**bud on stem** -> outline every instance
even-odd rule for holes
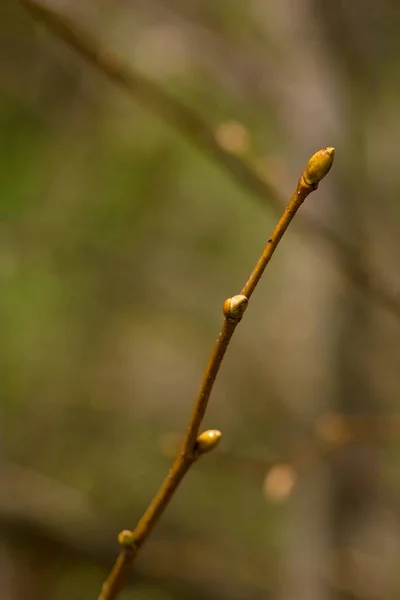
[[[196,445],[195,449],[199,455],[206,453],[214,449],[218,444],[222,434],[219,430],[208,430],[200,434],[197,438]]]
[[[248,298],[243,295],[236,295],[232,297],[227,299],[226,299],[223,305],[223,312],[225,317],[229,320],[235,322],[239,322],[241,319],[247,307],[248,303]]]
[[[331,168],[334,159],[335,149],[331,147],[327,147],[315,153],[309,160],[303,175],[304,180],[306,184],[311,186],[316,185],[326,176]]]
[[[118,541],[121,547],[128,548],[133,546],[134,541],[133,532],[130,530],[122,530],[118,535]]]

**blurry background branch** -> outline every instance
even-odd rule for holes
[[[108,542],[120,526],[117,521],[112,522],[106,514],[102,514],[84,494],[49,477],[11,462],[4,462],[0,465],[0,531],[9,531],[16,545],[46,548],[46,570],[52,571],[52,560],[76,563],[90,561],[106,570],[115,555]],[[189,540],[180,542],[168,539],[149,542],[149,552],[138,561],[134,575],[128,577],[127,585],[134,579],[136,586],[152,581],[176,593],[188,594],[192,598],[205,596],[216,599],[221,596],[216,591],[226,576],[223,565],[218,559],[219,550],[212,544],[193,543]],[[238,575],[232,584],[237,587],[239,597],[245,594],[256,597],[264,595],[266,591],[257,577],[257,568],[250,577],[240,577],[240,563],[233,565],[229,577]],[[207,578],[203,577],[200,567],[206,566]],[[194,588],[187,584],[187,575],[195,584]],[[262,565],[262,556],[258,556],[258,564]]]
[[[202,118],[190,107],[167,93],[160,87],[137,72],[114,52],[101,46],[87,31],[80,30],[78,25],[46,4],[35,0],[20,0],[33,16],[44,23],[56,34],[118,85],[123,87],[148,108],[152,110],[172,125],[224,168],[236,181],[254,194],[264,204],[266,200],[278,214],[282,210],[283,203],[279,192],[269,181],[269,173],[258,174],[251,164],[224,149],[212,131],[208,129]],[[386,285],[381,275],[373,274],[364,264],[357,250],[357,245],[345,240],[331,228],[328,227],[314,217],[309,215],[302,218],[301,224],[308,234],[316,235],[334,247],[336,255],[343,269],[354,285],[396,316],[400,317],[400,296]]]
[[[10,461],[1,461],[0,466],[0,527],[12,530],[12,535],[24,539],[27,535],[45,540],[54,551],[78,556],[78,560],[92,560],[107,569],[115,553],[109,543],[123,523],[96,509],[89,497],[68,485]],[[314,431],[298,445],[287,449],[285,455],[266,458],[268,451],[258,454],[240,454],[219,449],[214,456],[219,468],[231,471],[232,477],[237,469],[241,468],[248,478],[258,481],[260,486],[264,480],[265,492],[274,501],[282,501],[295,483],[286,477],[295,476],[294,463],[300,457],[302,468],[312,469],[316,456],[327,456],[350,444],[389,444],[398,443],[400,439],[400,418],[394,414],[381,417],[365,414],[352,418],[337,414],[328,414],[319,420]],[[134,577],[129,576],[128,581],[158,577],[161,584],[183,586],[185,579],[179,580],[182,569],[199,587],[199,594],[207,593],[212,599],[216,584],[224,580],[223,565],[218,566],[218,549],[213,556],[214,543],[205,543],[204,548],[194,543],[190,549],[182,542],[165,540],[150,541],[148,550],[138,562]],[[266,590],[262,587],[257,591],[257,569],[267,569],[261,554],[257,559],[253,575],[251,579],[242,578],[240,564],[232,565],[232,572],[238,576],[232,584],[244,593],[263,594]],[[169,442],[162,441],[163,452],[168,458],[174,456],[179,447],[181,436],[169,434]],[[199,559],[206,568],[209,581],[203,581],[197,567]],[[397,491],[393,496],[393,501],[400,506],[400,496]]]

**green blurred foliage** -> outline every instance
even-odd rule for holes
[[[0,506],[4,542],[24,546],[26,536],[35,540],[26,560],[14,559],[17,577],[31,581],[31,599],[95,598],[115,554],[118,530],[134,526],[169,468],[178,436],[183,432],[207,356],[220,324],[222,300],[242,287],[276,218],[270,205],[262,206],[225,171],[147,108],[115,88],[8,2],[0,26],[1,44],[8,49],[7,59],[0,59],[0,277],[2,440],[6,485],[12,498]],[[295,555],[293,513],[313,519],[292,487],[304,475],[293,466],[308,451],[307,440],[316,415],[338,408],[338,402],[321,399],[318,384],[326,375],[323,359],[313,372],[302,370],[303,353],[316,363],[321,355],[309,340],[337,340],[343,317],[342,299],[317,322],[305,312],[310,324],[305,333],[289,314],[310,298],[282,297],[287,281],[300,278],[297,290],[305,289],[311,273],[329,270],[309,239],[290,235],[268,269],[268,277],[231,346],[205,420],[205,427],[219,427],[224,433],[221,449],[199,461],[182,485],[139,560],[136,585],[125,589],[120,599],[219,598],[265,598],[285,589],[281,558]],[[259,160],[274,185],[291,190],[307,159],[296,151],[309,147],[298,131],[319,134],[298,115],[289,123],[283,119],[283,104],[290,122],[293,75],[290,67],[285,74],[290,83],[279,80],[280,65],[301,55],[278,8],[268,4],[282,35],[281,46],[258,16],[265,8],[262,3],[182,2],[175,0],[161,7],[156,3],[81,8],[72,1],[67,9],[105,38],[121,28],[121,45],[128,22],[140,41],[154,23],[168,26],[163,10],[171,11],[170,20],[186,42],[173,67],[166,42],[165,59],[146,75],[201,114],[206,125],[218,135],[220,125],[240,124],[245,131],[242,154],[256,168]],[[286,395],[289,388],[293,397],[306,379],[316,400],[309,410]],[[30,556],[42,557],[44,565],[54,576],[47,584],[32,569]],[[389,478],[399,452],[394,444],[382,456]],[[299,370],[291,367],[285,354],[293,340],[298,342]],[[318,2],[314,3],[315,29],[328,27]],[[127,43],[132,66],[139,62],[136,37]],[[277,63],[276,82],[263,64],[264,58]],[[349,181],[351,170],[344,165],[337,180]],[[282,466],[275,480],[266,481],[276,464]],[[13,590],[9,598],[23,600],[27,594]],[[207,39],[216,62],[205,58]],[[287,321],[279,311],[280,305],[287,307]],[[110,10],[115,31],[107,28]],[[332,380],[341,379],[332,366]],[[322,193],[321,214],[327,212]],[[287,167],[280,156],[287,151]]]

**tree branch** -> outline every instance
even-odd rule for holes
[[[298,183],[297,187],[284,212],[267,242],[263,252],[240,295],[227,299],[223,306],[224,318],[220,333],[215,344],[204,372],[199,391],[194,403],[187,430],[182,446],[165,480],[137,525],[134,531],[124,530],[119,535],[121,550],[116,562],[104,584],[98,600],[114,600],[124,583],[128,571],[141,547],[151,532],[158,519],[164,511],[188,470],[201,455],[214,448],[221,434],[214,430],[205,432],[199,436],[199,429],[206,410],[212,389],[231,338],[246,309],[250,298],[265,269],[272,257],[281,239],[296,213],[308,195],[318,187],[318,183],[328,172],[332,164],[334,156],[334,148],[326,148],[316,153],[310,160]]]

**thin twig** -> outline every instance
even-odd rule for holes
[[[205,432],[199,436],[199,429],[205,413],[213,386],[231,338],[247,307],[249,299],[276,249],[282,237],[299,208],[309,194],[317,188],[319,182],[328,172],[333,161],[334,148],[327,148],[316,153],[310,160],[298,183],[297,188],[267,243],[262,254],[241,293],[226,300],[223,307],[224,319],[219,335],[212,351],[203,375],[199,391],[194,403],[187,430],[182,446],[165,480],[137,525],[134,531],[127,530],[120,533],[119,538],[121,550],[116,562],[104,584],[98,600],[111,600],[115,599],[124,582],[128,570],[132,564],[140,548],[151,532],[158,519],[165,510],[174,493],[188,470],[203,453],[214,448],[221,434],[213,430]]]
[[[250,164],[241,158],[230,153],[220,146],[212,132],[207,127],[200,116],[192,109],[178,99],[171,96],[161,88],[138,73],[113,52],[106,50],[86,31],[81,30],[65,16],[55,13],[52,9],[34,0],[20,0],[21,4],[37,19],[46,23],[48,27],[94,66],[118,85],[124,88],[146,107],[161,117],[193,142],[206,154],[212,157],[219,164],[241,185],[253,194],[255,198],[262,201],[264,207],[266,199],[278,215],[283,208],[279,192],[265,177],[261,178]],[[400,296],[381,281],[373,281],[357,254],[357,249],[330,228],[309,216],[301,218],[302,225],[308,233],[319,236],[336,250],[341,266],[353,284],[395,316],[400,317]]]

